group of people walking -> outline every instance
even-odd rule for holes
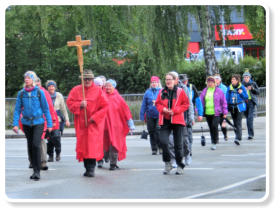
[[[150,142],[153,155],[157,154],[157,150],[162,150],[162,158],[165,165],[163,174],[170,174],[171,170],[177,167],[176,174],[181,175],[185,166],[191,164],[192,160],[192,127],[195,122],[195,115],[197,115],[197,121],[202,121],[203,116],[205,117],[210,131],[211,141],[211,150],[216,150],[219,142],[219,135],[218,128],[220,124],[225,141],[228,140],[226,121],[229,111],[233,121],[235,136],[234,143],[239,146],[242,139],[242,116],[245,115],[247,122],[248,136],[248,140],[254,139],[254,130],[253,123],[255,106],[257,105],[257,96],[259,93],[259,89],[256,83],[252,79],[248,69],[246,69],[243,75],[243,81],[241,81],[241,76],[237,74],[232,75],[231,79],[231,83],[228,87],[223,84],[220,75],[208,76],[206,80],[206,86],[199,95],[194,85],[189,83],[189,80],[186,74],[179,74],[173,70],[165,75],[165,87],[162,89],[158,76],[152,76],[151,81],[150,88],[145,92],[140,112],[140,120],[147,122],[147,127],[150,137]]]
[[[55,153],[55,161],[61,161],[61,137],[65,125],[70,126],[66,105],[74,117],[74,123],[77,141],[76,146],[76,157],[78,161],[84,163],[85,170],[84,177],[94,177],[96,164],[101,169],[106,161],[110,163],[110,170],[119,169],[117,162],[125,159],[127,150],[126,141],[126,136],[135,129],[129,107],[116,89],[117,83],[114,79],[107,80],[103,75],[95,78],[92,70],[85,70],[79,78],[83,78],[84,85],[78,85],[71,89],[65,105],[63,95],[57,91],[56,81],[50,80],[46,81],[46,90],[41,85],[40,78],[32,71],[27,71],[24,75],[24,87],[18,92],[14,114],[13,127],[14,132],[18,133],[20,127],[27,138],[28,156],[30,163],[29,167],[34,169],[30,179],[40,180],[40,170],[48,170],[47,162],[53,162]],[[192,163],[192,127],[195,123],[195,116],[199,122],[205,117],[210,130],[212,150],[216,149],[219,142],[218,125],[220,124],[224,135],[224,139],[228,141],[227,130],[224,124],[229,111],[234,122],[235,132],[235,144],[239,146],[242,138],[242,115],[244,111],[247,119],[248,133],[248,139],[253,139],[254,135],[253,120],[255,107],[259,90],[257,84],[252,81],[250,73],[247,69],[243,75],[243,82],[238,74],[231,77],[231,84],[227,87],[221,83],[220,75],[210,76],[206,79],[206,87],[199,95],[195,86],[189,82],[187,75],[171,71],[165,75],[165,85],[162,89],[159,76],[152,76],[150,82],[150,88],[145,92],[140,112],[140,119],[147,122],[147,127],[150,137],[151,150],[153,155],[162,154],[162,159],[165,164],[163,174],[169,174],[173,168],[177,167],[176,175],[182,175],[184,167]],[[44,142],[46,137],[48,143]]]
[[[84,81],[84,89],[82,85],[75,86],[69,93],[66,104],[69,110],[74,116],[74,122],[77,140],[76,147],[76,156],[77,160],[84,163],[85,170],[84,177],[95,177],[95,172],[96,162],[103,162],[103,157],[106,162],[110,162],[110,170],[118,169],[117,162],[126,158],[126,137],[129,132],[135,129],[134,123],[128,106],[116,89],[117,84],[115,80],[111,79],[107,80],[102,76],[95,78],[91,70],[85,70],[81,77]],[[46,83],[46,91],[40,84],[40,80],[34,71],[27,71],[24,75],[24,88],[18,92],[14,114],[13,127],[14,132],[18,133],[20,126],[23,131],[27,139],[28,149],[28,154],[30,161],[30,168],[33,168],[33,173],[29,178],[35,180],[40,180],[40,170],[47,170],[46,161],[46,155],[49,155],[48,162],[54,162],[54,151],[56,161],[60,161],[61,145],[61,137],[65,125],[69,127],[70,124],[65,103],[62,94],[56,91],[57,87],[56,82],[50,79]],[[46,147],[45,138],[47,138],[48,142]]]

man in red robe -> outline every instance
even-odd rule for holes
[[[104,125],[104,121],[108,106],[108,102],[100,87],[94,85],[93,80],[94,76],[91,70],[84,70],[83,76],[85,84],[84,83],[85,100],[83,100],[83,89],[81,84],[73,88],[70,92],[67,99],[67,105],[69,109],[74,115],[74,122],[77,140],[76,147],[76,157],[78,161],[83,161],[86,169],[84,176],[89,177],[95,177],[95,171],[96,161],[103,159],[103,135],[104,129],[102,128]],[[86,109],[87,123],[87,127],[85,121],[85,108]]]
[[[104,137],[104,151],[109,153],[110,166],[110,170],[114,170],[119,167],[117,165],[117,160],[120,161],[126,158],[126,153],[127,149],[126,142],[126,137],[129,132],[135,129],[130,110],[124,99],[123,99],[115,88],[116,86],[116,82],[110,78],[105,85],[106,93],[109,103],[108,111],[107,111],[105,124]]]

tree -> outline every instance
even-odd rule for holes
[[[210,15],[209,6],[198,6],[197,9],[199,19],[201,36],[202,40],[202,45],[204,49],[204,56],[206,68],[206,75],[208,76],[213,75],[217,73],[219,73],[218,64],[215,57],[214,48],[214,43],[212,30],[211,19]]]

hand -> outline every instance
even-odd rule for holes
[[[66,126],[69,127],[70,127],[70,122],[68,121],[66,121]]]
[[[53,127],[56,127],[56,123],[57,122],[53,121]]]
[[[247,90],[251,90],[252,88],[252,86],[248,86],[247,89]]]
[[[226,118],[227,116],[228,115],[223,115],[223,118]]]
[[[14,125],[13,130],[16,134],[20,133],[18,131],[18,127],[16,125],[15,127]]]
[[[91,117],[89,120],[89,123],[94,123],[94,121]]]
[[[84,100],[82,101],[81,102],[80,108],[81,107],[82,108],[86,108],[87,106],[87,102],[88,101]]]
[[[52,130],[52,128],[47,128],[47,129],[50,133]]]
[[[169,110],[168,109],[164,107],[163,110],[164,113],[168,113]]]
[[[171,116],[175,114],[174,113],[171,109],[169,110],[168,111],[168,112]]]
[[[202,116],[198,116],[197,120],[200,122],[201,120],[202,122],[203,117]]]
[[[241,89],[239,89],[238,92],[240,94],[244,91]]]

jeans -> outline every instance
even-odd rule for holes
[[[41,166],[41,137],[43,132],[44,126],[44,124],[40,124],[33,126],[23,125],[23,130],[27,139],[28,147],[28,156],[30,156],[31,162],[34,172],[40,172]]]
[[[147,127],[150,137],[150,142],[152,151],[157,151],[160,147],[161,149],[160,145],[159,136],[159,127],[160,129],[158,122],[158,118],[148,118],[147,116]]]
[[[210,115],[206,115],[206,119],[210,130],[211,139],[211,143],[214,144],[220,143],[219,142],[219,138],[218,127],[220,120],[220,116]]]
[[[235,107],[230,110],[230,111],[233,121],[235,129],[236,127],[235,134],[235,140],[241,141],[242,139],[242,117],[243,113],[239,111],[237,107]]]
[[[183,142],[182,138],[184,126],[183,126],[179,124],[171,124],[171,121],[169,120],[165,120],[164,118],[164,124],[161,126],[160,131],[160,140],[162,148],[163,153],[162,156],[164,162],[170,162],[171,160],[171,156],[169,148],[169,136],[171,133],[172,130],[173,132],[174,144],[176,164],[182,168],[186,167],[185,166],[182,162],[183,154]]]
[[[246,118],[247,123],[248,135],[249,137],[253,137],[254,135],[254,129],[253,125],[254,115],[255,109],[255,105],[250,99],[247,104],[247,109],[244,113],[244,114]]]

